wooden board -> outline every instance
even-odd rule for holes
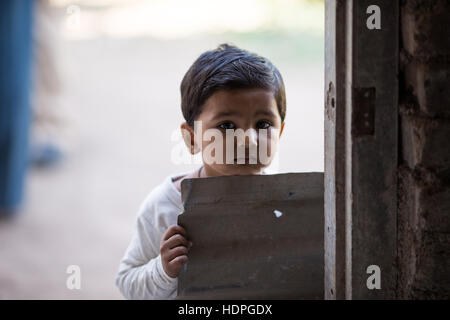
[[[195,179],[187,179],[182,182],[182,196],[185,212],[178,217],[178,223],[186,228],[189,238],[194,244],[189,254],[189,260],[179,274],[178,299],[323,299],[323,173],[290,173],[288,174],[244,176],[230,176]]]

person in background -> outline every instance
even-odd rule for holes
[[[32,121],[30,131],[30,150],[29,154],[30,165],[34,168],[44,168],[51,167],[59,163],[63,157],[63,152],[60,150],[64,140],[64,136],[62,130],[64,125],[66,125],[63,103],[61,98],[62,84],[57,57],[58,53],[58,41],[60,26],[58,19],[57,13],[48,0],[38,0],[35,5],[35,10],[33,40],[33,75],[32,112]]]

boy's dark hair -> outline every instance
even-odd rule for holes
[[[224,43],[219,45],[216,49],[207,51],[200,55],[187,72],[183,78],[180,88],[181,92],[181,104],[183,115],[187,123],[192,126],[197,116],[201,113],[201,109],[206,100],[215,92],[219,90],[244,89],[259,88],[273,90],[281,120],[284,121],[286,110],[286,103],[284,82],[280,73],[276,67],[267,59],[258,55],[239,48],[235,46]]]

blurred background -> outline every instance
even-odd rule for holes
[[[0,299],[122,299],[114,283],[119,262],[131,238],[137,210],[147,194],[169,174],[183,172],[198,167],[187,154],[178,128],[182,120],[179,87],[183,75],[198,56],[226,41],[269,58],[279,69],[286,85],[287,105],[286,125],[280,143],[279,155],[272,168],[275,172],[323,171],[324,155],[323,146],[324,0],[77,0],[4,0],[0,8]],[[81,290],[69,290],[66,285],[68,265],[78,265],[81,271]]]

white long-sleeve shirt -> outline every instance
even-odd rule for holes
[[[188,173],[168,176],[161,184],[151,191],[141,205],[137,217],[136,228],[131,241],[120,263],[119,269],[116,279],[116,284],[126,299],[174,299],[177,295],[177,289],[178,279],[169,277],[163,269],[159,248],[161,239],[166,230],[172,225],[177,224],[177,216],[183,212],[183,207],[181,199],[181,194],[176,188],[172,181]]]

